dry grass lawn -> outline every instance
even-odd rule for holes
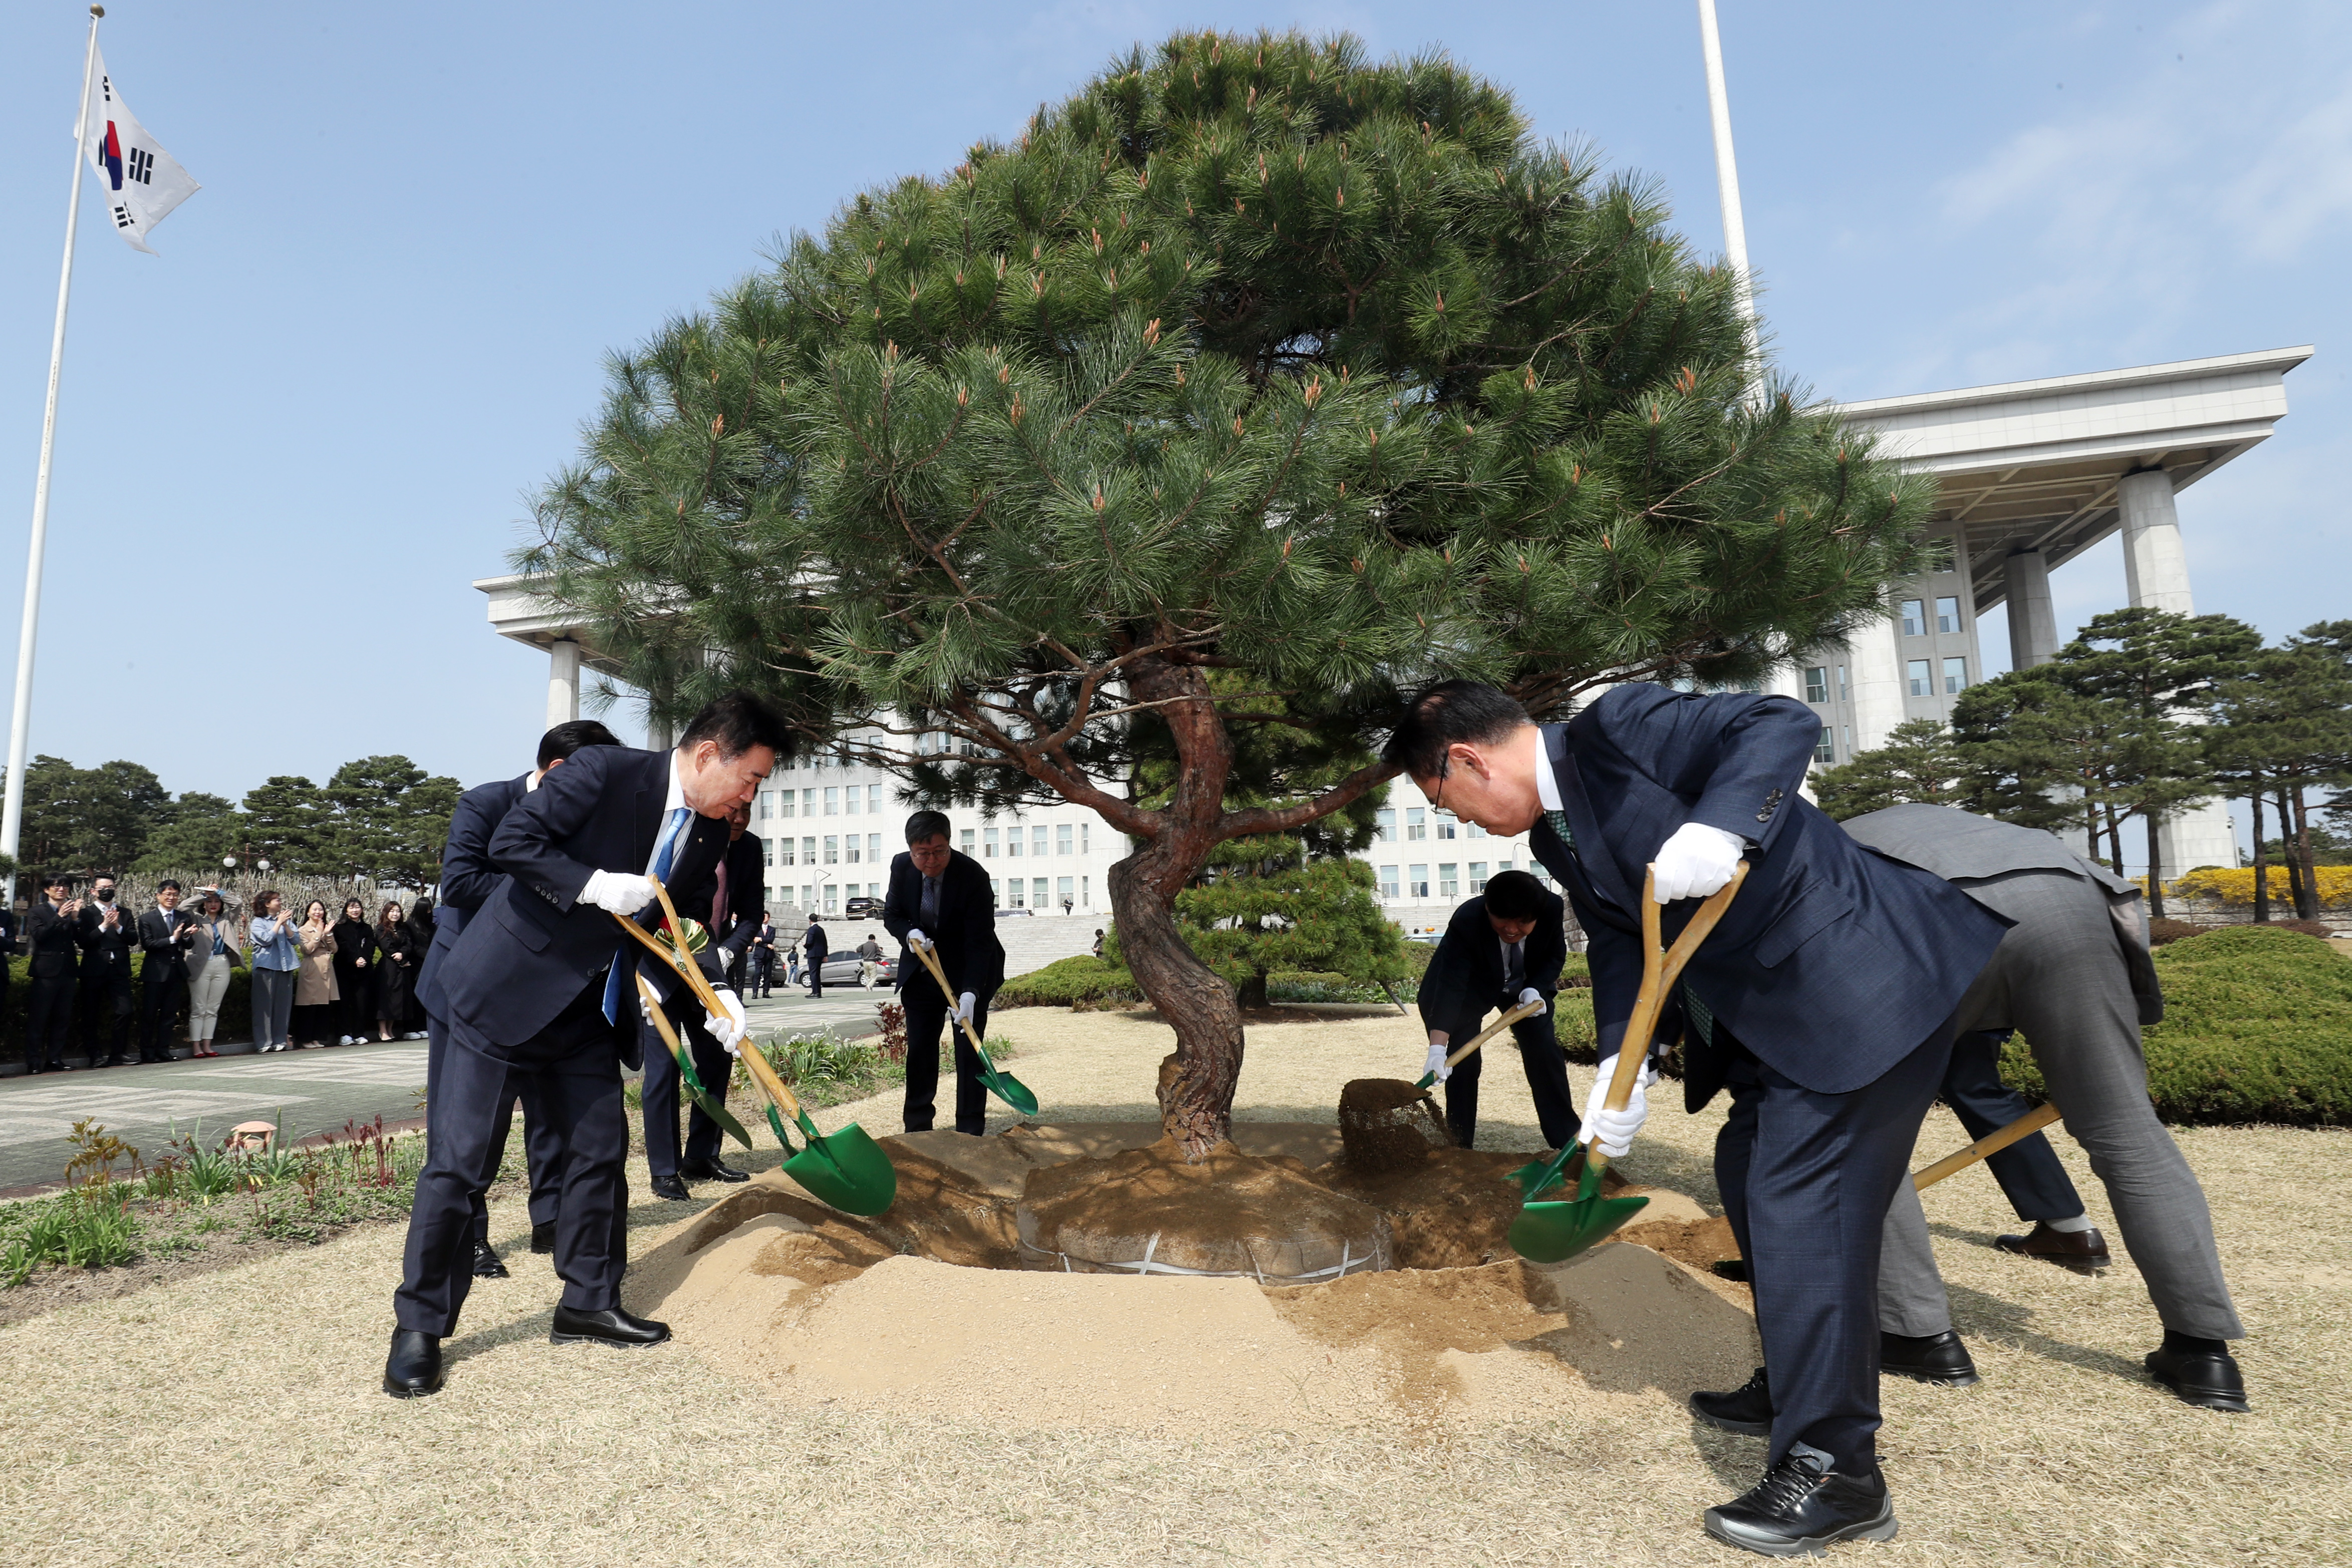
[[[1413,1414],[1313,1436],[1235,1427],[1023,1430],[1003,1418],[1024,1395],[1017,1380],[964,1389],[957,1420],[787,1410],[717,1361],[673,1346],[635,1354],[545,1343],[555,1280],[520,1245],[527,1225],[519,1198],[493,1210],[516,1277],[476,1289],[439,1397],[394,1403],[376,1391],[402,1239],[396,1226],[0,1329],[9,1383],[0,1398],[0,1539],[16,1562],[123,1564],[351,1560],[402,1563],[930,1564],[1685,1563],[1745,1561],[1703,1538],[1697,1515],[1754,1479],[1763,1444],[1701,1430],[1661,1391],[1591,1431],[1529,1408],[1505,1424],[1432,1423]],[[2213,1199],[2228,1267],[2252,1335],[2241,1349],[2256,1412],[2231,1417],[2179,1405],[2137,1371],[2159,1331],[2131,1269],[2092,1280],[1992,1252],[1990,1236],[2015,1223],[1982,1172],[1948,1181],[1927,1196],[1960,1323],[1987,1380],[1964,1392],[1888,1383],[1883,1450],[1903,1527],[1896,1543],[1839,1549],[1838,1560],[1895,1564],[2352,1563],[2346,1388],[2352,1384],[2352,1142],[2327,1131],[2192,1130],[2181,1136]],[[1016,1069],[1060,1121],[1143,1119],[1168,1034],[1147,1017],[1024,1010],[1003,1015],[998,1031],[1020,1043]],[[1328,1120],[1346,1078],[1418,1071],[1416,1031],[1397,1018],[1253,1027],[1244,1114],[1265,1120]],[[1715,1201],[1706,1159],[1716,1120],[1660,1110],[1627,1174]],[[1507,1057],[1486,1073],[1486,1147],[1536,1146],[1524,1086]],[[637,1212],[640,1247],[699,1208],[646,1202]],[[2107,1205],[2072,1142],[2055,1140],[2103,1225]],[[896,1108],[871,1100],[825,1114],[889,1131]],[[1939,1154],[1967,1139],[1938,1111],[1922,1147]]]

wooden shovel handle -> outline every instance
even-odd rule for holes
[[[761,1091],[796,1121],[802,1121],[803,1114],[795,1095],[774,1070],[762,1053],[747,1039],[739,1056],[750,1076]]]
[[[2024,1116],[1917,1173],[1913,1179],[1915,1190],[1922,1190],[2061,1120],[2062,1112],[2054,1103],[2045,1103]]]
[[[968,1018],[962,1016],[960,1010],[960,1000],[930,948],[908,943],[910,947],[937,981],[948,1001],[949,1009],[982,1060],[989,1061],[984,1045]]]
[[[1644,952],[1643,980],[1617,1056],[1617,1065],[1603,1102],[1604,1110],[1622,1110],[1632,1095],[1666,998],[1684,967],[1726,911],[1749,870],[1744,859],[1737,865],[1729,881],[1696,911],[1670,952],[1662,949],[1661,936],[1663,907],[1654,899],[1654,866],[1646,868],[1641,898]],[[1597,1149],[1587,1150],[1587,1167],[1596,1173],[1606,1168],[1608,1157]]]
[[[1465,1044],[1454,1050],[1445,1058],[1445,1065],[1450,1071],[1479,1048],[1491,1037],[1524,1019],[1543,1012],[1544,1003],[1521,1004],[1507,1012]]]

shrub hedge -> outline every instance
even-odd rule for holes
[[[2299,1125],[2352,1125],[2352,963],[2313,937],[2271,927],[2238,926],[2179,940],[2158,950],[2154,958],[2164,985],[2168,1016],[2144,1034],[2151,1098],[2163,1120],[2178,1123],[2279,1123]],[[2040,1099],[2047,1090],[2022,1039],[2012,1038],[2003,1053],[2003,1077],[2025,1092]]]
[[[9,982],[4,1005],[0,1005],[0,1029],[5,1029],[5,1053],[11,1060],[19,1056],[26,1037],[30,992],[29,957],[16,957],[9,961]],[[251,1037],[249,967],[235,967],[221,1005],[215,1039],[236,1042]],[[131,954],[132,972],[131,989],[135,1023],[138,1008],[142,1005],[144,952]],[[81,1048],[83,1010],[78,996],[75,1022],[68,1036],[68,1054],[79,1054]],[[188,1011],[184,990],[174,1039],[184,1041]],[[100,1020],[101,1029],[110,1028],[110,1017]]]

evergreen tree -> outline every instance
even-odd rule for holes
[[[2310,823],[2314,792],[2340,784],[2352,771],[2352,668],[2321,626],[2314,626],[2282,648],[2263,650],[2216,688],[2216,725],[2205,738],[2208,760],[2217,774],[2252,805],[2256,870],[2255,919],[2268,919],[2268,865],[2274,852],[2284,860],[2297,919],[2316,918],[2317,900],[2313,871],[2326,835]],[[2264,805],[2274,805],[2281,835],[2275,847],[2263,839]]]
[[[2100,856],[2103,837],[2109,842],[2110,865],[2120,874],[2123,862],[2113,769],[2115,717],[2100,705],[2074,694],[2044,667],[2003,674],[1967,689],[1954,705],[1953,735],[1964,769],[1957,803],[1970,811],[2018,825],[2053,831],[2080,830],[2093,858]]]
[[[225,858],[240,848],[246,827],[234,802],[221,796],[200,792],[186,792],[173,803],[168,817],[149,835],[143,851],[130,869],[148,876],[172,872],[196,872],[217,878]]]
[[[245,795],[242,826],[247,836],[238,849],[271,861],[273,868],[292,875],[341,875],[341,863],[332,847],[331,802],[307,776],[274,774]]]
[[[1197,1152],[1224,1137],[1244,1044],[1234,994],[1185,943],[1173,906],[1227,841],[1298,834],[1382,781],[1369,761],[1317,788],[1234,800],[1233,767],[1256,729],[1286,727],[1318,767],[1359,754],[1408,688],[1446,674],[1494,679],[1547,717],[1599,684],[1644,679],[1744,679],[1883,613],[1885,584],[1912,574],[1933,487],[1786,383],[1758,400],[1731,274],[1692,255],[1647,180],[1602,176],[1581,151],[1538,145],[1507,93],[1437,55],[1372,66],[1353,38],[1187,34],[1123,58],[1007,144],[981,142],[953,171],[865,192],[758,275],[613,363],[611,392],[579,466],[550,484],[538,508],[543,542],[516,558],[670,716],[735,683],[765,688],[809,739],[988,805],[1059,799],[1089,806],[1139,847],[1109,877],[1125,957],[1179,1040],[1160,1092],[1164,1124]],[[1147,806],[1118,783],[1154,756],[1174,763],[1165,803]],[[1238,694],[1213,689],[1212,671],[1241,675]]]
[[[1820,807],[1833,819],[1843,820],[1900,804],[1958,805],[1959,781],[1966,766],[1949,731],[1939,720],[1922,719],[1905,721],[1891,731],[1886,746],[1856,754],[1846,763],[1814,773],[1812,784]]]
[[[152,772],[142,765],[117,760],[89,770],[78,768],[65,759],[40,754],[26,768],[19,852],[28,866],[87,875],[101,871],[118,874],[138,858],[153,827],[170,814],[171,796]]]
[[[404,755],[362,758],[342,765],[331,778],[323,794],[335,809],[322,828],[316,853],[341,877],[362,875],[378,883],[411,889],[423,888],[436,879],[450,816],[462,787],[452,778],[428,775]]]

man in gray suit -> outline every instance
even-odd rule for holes
[[[2028,1042],[2069,1132],[2084,1149],[2110,1199],[2126,1247],[2140,1270],[2165,1331],[2163,1344],[2145,1359],[2149,1374],[2189,1404],[2220,1410],[2247,1410],[2242,1374],[2225,1342],[2244,1336],[2219,1262],[2208,1205],[2199,1183],[2149,1102],[2139,1028],[2160,1020],[2163,1006],[2139,889],[2072,852],[2053,836],[1940,806],[1907,804],[1851,819],[1842,825],[1853,839],[1885,858],[1941,877],[2013,925],[1957,1011],[1959,1032],[2017,1029]],[[1912,1338],[1949,1335],[1952,1321],[1917,1194],[1908,1182],[1900,1184],[1885,1226],[1880,1275],[1881,1331]]]

